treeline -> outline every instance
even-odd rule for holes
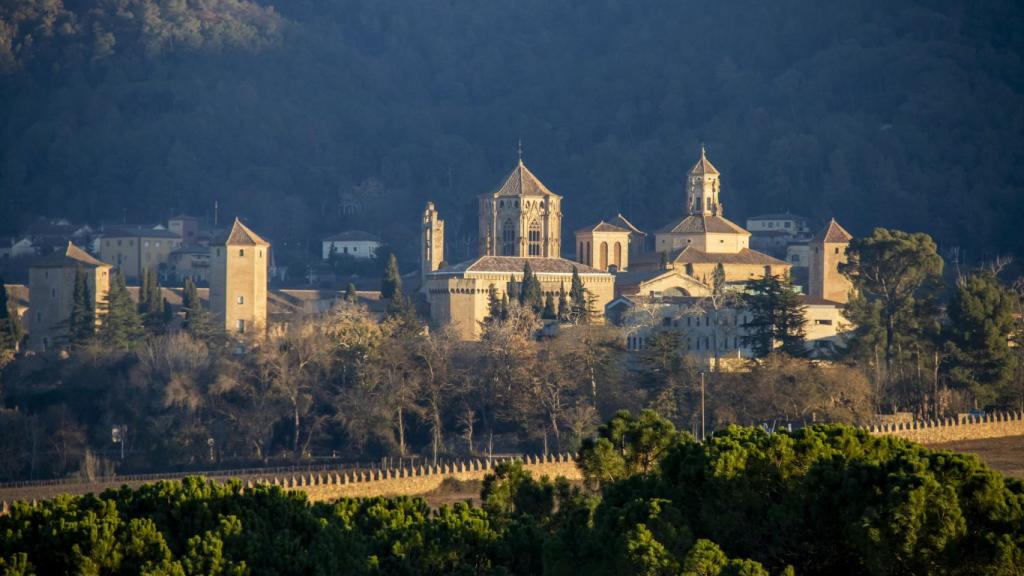
[[[566,197],[566,231],[621,212],[649,232],[683,210],[683,179],[703,140],[724,177],[723,196],[729,218],[791,209],[820,221],[835,215],[858,236],[876,225],[926,231],[973,262],[993,253],[1021,253],[1022,88],[1019,71],[1024,11],[1014,0],[848,2],[839,7],[803,0],[766,4],[751,0],[722,3],[609,1],[583,7],[575,1],[527,0],[510,5],[412,4],[402,0],[274,1],[109,0],[88,2],[17,0],[0,6],[0,192],[1,232],[11,234],[37,215],[65,216],[75,220],[153,222],[182,211],[210,217],[216,199],[222,213],[248,216],[280,249],[350,228],[379,230],[406,261],[415,259],[416,220],[426,199],[437,202],[447,223],[452,263],[476,253],[476,196],[495,186],[515,162],[515,142],[522,138],[525,160],[552,189]]]
[[[0,568],[7,574],[106,573],[187,574],[478,574],[754,576],[807,574],[1021,575],[1024,564],[1024,485],[983,467],[974,456],[932,451],[896,438],[875,437],[840,426],[814,426],[791,434],[732,427],[699,444],[650,411],[635,417],[620,412],[584,445],[578,460],[586,479],[583,488],[561,479],[534,478],[517,463],[499,465],[484,482],[479,507],[463,503],[432,509],[419,498],[368,498],[309,504],[304,495],[265,485],[243,490],[239,482],[217,485],[194,478],[80,497],[63,497],[30,505],[18,502],[0,521]]]

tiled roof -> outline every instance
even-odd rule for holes
[[[832,218],[826,228],[815,237],[815,242],[836,243],[845,243],[849,242],[853,239],[852,235],[841,226]]]
[[[706,156],[706,150],[702,144],[700,158],[696,164],[691,169],[689,173],[695,175],[717,175],[721,173],[710,163]]]
[[[624,228],[634,233],[646,236],[647,234],[639,229],[635,226],[629,221],[620,213],[616,215],[616,217],[611,220],[611,223]]]
[[[529,195],[532,196],[558,196],[550,191],[520,160],[518,164],[499,187],[489,195],[494,197],[515,196]]]
[[[31,264],[31,267],[54,267],[75,266],[79,265],[89,267],[111,267],[111,265],[100,261],[72,243],[68,242],[67,247],[62,251],[55,252],[39,259]]]
[[[244,245],[254,245],[269,246],[270,244],[243,224],[236,218],[230,231],[226,237],[219,238],[212,244],[221,245],[229,245],[233,246]]]
[[[101,235],[106,238],[163,238],[180,239],[180,235],[165,229],[156,229],[146,226],[119,226],[106,228]]]
[[[606,222],[602,220],[595,224],[589,225],[577,230],[576,232],[613,232],[630,233],[628,229]]]
[[[526,263],[530,264],[531,269],[534,273],[571,274],[574,266],[580,274],[608,274],[583,264],[561,258],[520,257],[500,256],[483,256],[478,258],[439,270],[433,273],[437,275],[454,275],[472,272],[484,272],[517,273],[522,272]]]
[[[345,231],[325,238],[324,241],[369,241],[380,242],[380,237],[374,234],[364,231],[354,230],[352,231]]]
[[[722,216],[716,215],[691,214],[669,224],[656,232],[661,233],[692,234],[709,233],[725,233],[751,235],[748,231]]]
[[[707,263],[740,264],[781,265],[790,265],[789,263],[760,252],[746,248],[741,249],[738,253],[706,253],[692,246],[688,246],[669,255],[669,261],[675,264],[698,264]]]

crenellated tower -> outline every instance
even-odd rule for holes
[[[444,221],[439,217],[439,213],[432,202],[428,202],[425,209],[422,220],[421,249],[421,275],[424,277],[431,272],[436,271],[444,260]]]

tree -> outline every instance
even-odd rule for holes
[[[751,319],[744,325],[750,333],[743,336],[744,345],[751,346],[756,356],[765,356],[773,352],[778,344],[781,351],[792,356],[801,356],[805,354],[805,309],[788,276],[783,278],[767,275],[759,279],[748,280],[743,298],[744,307],[751,315]]]
[[[954,386],[968,389],[974,397],[976,405],[984,406],[994,402],[1003,395],[1017,368],[1017,358],[1010,346],[1010,341],[1016,322],[1016,293],[1002,285],[994,274],[983,271],[972,275],[959,282],[947,307],[948,322],[945,331],[949,353],[950,378]]]
[[[569,294],[570,303],[569,310],[569,321],[578,324],[585,324],[589,323],[591,316],[591,303],[588,297],[588,294],[579,275],[577,267],[573,265],[571,283]]]
[[[93,304],[94,300],[89,287],[86,273],[83,267],[79,266],[75,271],[72,307],[69,319],[68,336],[68,342],[73,346],[79,346],[89,341],[95,333],[96,327],[96,319]]]
[[[541,317],[546,320],[557,320],[557,316],[552,293],[547,293],[545,300],[543,310]]]
[[[648,476],[658,470],[660,460],[679,439],[673,423],[651,410],[643,410],[637,418],[627,411],[621,411],[599,428],[595,438],[585,440],[577,458],[577,463],[588,485],[593,487],[627,478],[634,475]]]
[[[20,319],[15,309],[9,299],[7,289],[2,278],[0,278],[0,351],[8,351],[12,354],[17,350],[22,337]]]
[[[884,353],[885,378],[891,381],[896,363],[937,323],[938,313],[937,301],[941,291],[941,277],[943,262],[931,237],[926,234],[876,228],[870,236],[854,239],[847,248],[848,262],[840,266],[840,271],[852,281],[855,296],[845,305],[844,314],[856,327],[854,346],[862,357],[869,357],[876,344]]]
[[[529,263],[524,263],[523,277],[519,286],[518,301],[520,306],[529,307],[534,313],[539,315],[543,311],[544,305],[542,289],[539,280],[533,273]]]
[[[120,350],[129,350],[135,347],[145,335],[141,319],[127,289],[123,273],[119,271],[114,274],[105,302],[103,304],[103,319],[100,327],[99,334],[102,340]]]
[[[557,317],[560,322],[566,322],[568,318],[570,311],[567,295],[563,282],[560,286],[557,311]]]
[[[390,253],[388,259],[381,287],[381,296],[385,299],[390,299],[394,297],[396,293],[401,293],[402,283],[401,277],[397,260],[394,254]]]
[[[346,288],[344,295],[344,299],[349,302],[354,302],[357,298],[357,291],[355,286],[353,283],[349,283]]]
[[[223,339],[224,333],[216,324],[208,311],[203,308],[196,285],[191,277],[186,277],[184,284],[182,307],[185,313],[184,329],[190,333],[193,337],[203,341],[208,345],[216,345]]]
[[[144,325],[149,332],[156,334],[161,333],[165,327],[165,313],[164,300],[156,271],[153,267],[145,267],[143,274],[143,282],[140,289],[138,309],[143,321]]]

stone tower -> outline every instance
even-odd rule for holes
[[[30,336],[29,348],[36,351],[48,350],[66,343],[74,299],[75,278],[79,268],[84,272],[97,325],[101,324],[110,284],[111,265],[98,260],[70,242],[64,250],[59,250],[32,263],[29,270],[29,290],[30,306],[27,321]]]
[[[429,273],[437,270],[444,259],[444,221],[439,217],[439,213],[432,202],[428,202],[423,215],[421,241],[421,275],[424,277]]]
[[[687,190],[687,213],[693,215],[722,215],[723,211],[719,199],[719,183],[720,173],[710,162],[706,156],[706,150],[702,144],[700,159],[688,173]]]
[[[228,235],[211,244],[210,293],[211,311],[229,333],[241,334],[265,329],[267,321],[267,281],[270,244],[252,231],[236,218]]]
[[[527,168],[520,159],[517,166],[494,192],[479,196],[479,238],[481,255],[559,258],[561,253],[561,226],[562,214],[560,208],[561,196],[554,194]]]
[[[841,226],[833,218],[822,232],[817,235],[810,243],[810,257],[808,293],[810,297],[823,299],[841,303],[847,303],[852,285],[848,279],[839,272],[839,265],[847,261],[847,248],[853,237]]]

